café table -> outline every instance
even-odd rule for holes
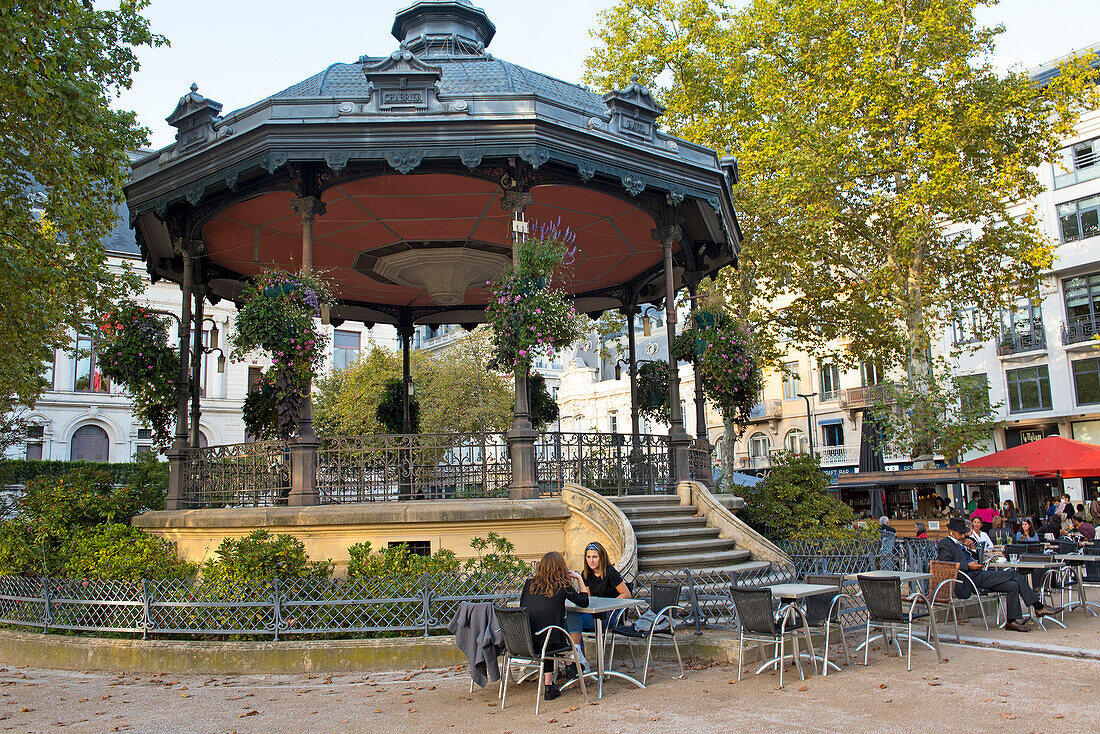
[[[1070,568],[1077,578],[1078,586],[1078,600],[1069,602],[1064,606],[1067,611],[1079,606],[1094,616],[1098,616],[1091,607],[1100,608],[1100,604],[1087,601],[1084,577],[1082,568],[1086,562],[1097,562],[1100,557],[1081,553],[1072,553],[1070,554],[1056,554],[1054,558],[1065,563]]]
[[[1008,570],[1008,569],[1046,572],[1062,568],[1062,562],[1055,560],[1046,561],[1013,559],[1012,557],[1003,557],[990,562],[986,567],[996,570]],[[1035,617],[1037,624],[1045,631],[1045,621],[1052,621],[1064,628],[1066,627],[1062,621],[1052,616],[1045,617]],[[1047,587],[1047,583],[1045,577],[1042,587],[1039,591],[1041,599],[1044,591]],[[1025,617],[1033,617],[1031,613],[1027,612]]]
[[[810,649],[808,653],[802,653],[800,657],[809,657],[816,671],[818,658],[812,646],[810,632],[804,607],[802,605],[804,599],[821,594],[834,594],[839,593],[837,587],[833,585],[802,583],[778,583],[766,586],[771,592],[773,597],[785,603],[795,605]],[[782,659],[778,656],[765,662],[757,669],[757,673],[772,665],[782,665]],[[834,669],[838,671],[841,669],[834,663],[830,662]],[[793,657],[794,651],[789,657]],[[784,655],[783,659],[789,656]]]
[[[635,678],[622,672],[606,670],[605,651],[606,630],[604,628],[604,621],[600,615],[618,610],[637,609],[647,606],[646,600],[631,598],[611,598],[590,596],[588,607],[579,607],[566,600],[566,614],[592,613],[595,617],[595,634],[597,650],[597,669],[583,674],[586,678],[595,678],[598,682],[597,689],[598,693],[597,698],[602,698],[604,680],[611,677],[621,678],[641,688],[645,688],[644,684]],[[574,679],[564,684],[561,688],[566,688],[579,679]]]

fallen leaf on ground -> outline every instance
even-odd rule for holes
[[[250,710],[238,716],[241,718],[258,715],[260,713],[256,710]]]

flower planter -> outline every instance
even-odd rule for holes
[[[274,297],[285,296],[290,294],[297,290],[298,286],[296,283],[289,282],[285,282],[265,287],[263,290],[263,294],[268,297]]]
[[[694,314],[694,319],[697,326],[702,329],[712,328],[718,325],[721,316],[717,313],[709,311],[702,311]]]

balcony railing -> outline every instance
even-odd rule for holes
[[[1094,149],[1074,155],[1071,163],[1073,170],[1063,172],[1060,166],[1056,163],[1054,181],[1056,189],[1097,178],[1100,174],[1100,157]]]
[[[777,399],[771,399],[762,401],[754,405],[750,414],[750,420],[755,421],[779,419],[782,415],[782,401]]]
[[[860,448],[858,444],[847,445],[815,447],[815,452],[820,458],[821,466],[825,467],[858,464]]]
[[[1062,340],[1063,345],[1068,345],[1082,343],[1090,341],[1097,337],[1100,332],[1100,320],[1095,317],[1089,317],[1063,322],[1061,330]]]
[[[1040,323],[1027,330],[1012,330],[1002,333],[997,346],[997,353],[1002,356],[1038,350],[1046,349],[1045,331]]]
[[[890,402],[890,385],[885,384],[843,389],[840,398],[840,406],[847,409],[869,407],[881,402]]]

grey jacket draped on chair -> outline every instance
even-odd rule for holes
[[[481,687],[500,679],[498,658],[504,651],[502,634],[491,602],[470,602],[462,601],[454,617],[448,625],[448,630],[455,635],[456,643],[468,660],[470,675],[474,682]]]

